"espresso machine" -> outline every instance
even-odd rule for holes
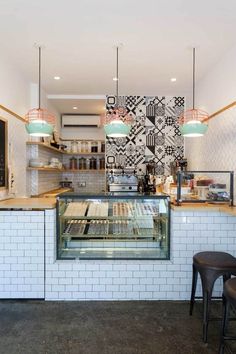
[[[125,168],[116,168],[110,169],[107,175],[107,181],[108,191],[113,192],[137,192],[138,190],[138,180],[135,167],[127,167]]]

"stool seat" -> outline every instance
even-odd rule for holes
[[[193,263],[201,267],[205,267],[215,269],[213,270],[222,269],[227,269],[230,271],[231,269],[236,271],[236,258],[229,254],[224,252],[219,252],[213,251],[215,252],[209,251],[205,251],[207,252],[200,252],[194,255],[193,258]]]
[[[192,287],[190,305],[190,315],[192,315],[194,305],[198,274],[199,273],[201,278],[203,298],[203,341],[207,342],[208,325],[209,321],[211,300],[214,284],[217,279],[222,276],[224,283],[228,280],[231,276],[236,274],[236,258],[229,254],[225,252],[211,251],[206,251],[204,252],[199,252],[193,256],[193,262]]]
[[[227,280],[226,284],[225,282],[224,293],[225,296],[236,309],[236,278],[232,278],[232,279]]]

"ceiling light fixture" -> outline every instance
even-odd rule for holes
[[[55,121],[55,117],[45,109],[41,109],[41,46],[38,46],[39,56],[38,80],[38,108],[36,108],[29,110],[25,117],[27,122],[26,125],[26,129],[28,133],[32,136],[41,137],[46,137],[52,135],[54,129]]]
[[[205,111],[198,109],[195,108],[195,48],[193,48],[193,80],[192,97],[192,101],[193,105],[192,109],[185,111],[182,116],[180,116],[179,120],[180,130],[181,134],[185,137],[198,137],[203,136],[206,132],[208,128],[208,126],[206,122],[209,116]]]
[[[177,79],[173,77],[173,78],[170,79],[171,82],[176,82],[177,80]]]
[[[114,81],[116,81],[116,98],[114,107],[108,110],[105,114],[101,116],[101,123],[104,127],[105,132],[108,137],[117,138],[122,137],[126,137],[129,133],[131,129],[131,126],[133,122],[133,118],[131,114],[128,114],[124,106],[119,106],[119,45],[116,48],[116,77],[113,78]]]
[[[62,78],[59,76],[54,76],[55,81],[56,80],[60,80]]]
[[[79,108],[77,106],[73,106],[73,110],[77,110]]]

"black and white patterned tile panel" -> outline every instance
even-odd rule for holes
[[[117,163],[126,166],[136,166],[139,173],[146,172],[146,167],[145,162],[153,159],[156,163],[156,174],[163,174],[168,175],[170,171],[170,163],[176,160],[181,160],[184,156],[184,141],[179,130],[178,119],[179,115],[183,112],[185,104],[185,98],[174,96],[119,96],[118,100],[118,104],[125,107],[128,113],[132,115],[134,120],[129,136],[125,138],[107,138],[106,164],[110,164]],[[116,103],[116,96],[107,96],[106,103],[107,110],[113,108]]]

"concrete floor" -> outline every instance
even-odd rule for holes
[[[209,333],[209,344],[204,344],[201,339],[201,304],[197,304],[193,318],[188,315],[189,307],[188,302],[147,301],[113,302],[54,302],[32,301],[0,301],[0,354],[7,354],[122,354],[193,354],[218,353],[220,322],[210,322]],[[216,312],[221,313],[221,305],[214,303],[213,308],[214,316]]]

